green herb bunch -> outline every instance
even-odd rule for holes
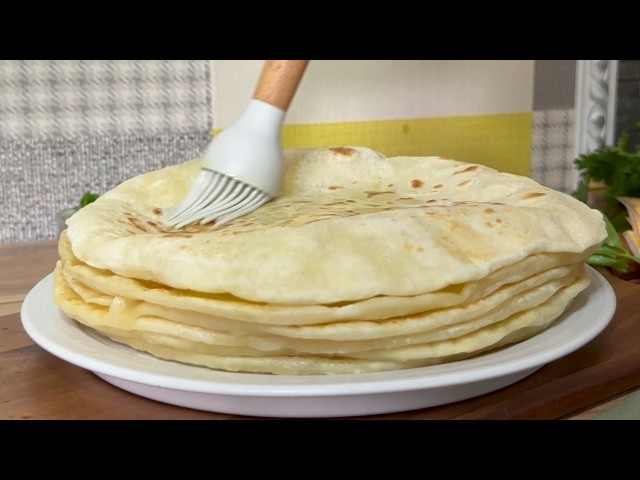
[[[587,259],[587,263],[594,266],[601,266],[610,268],[619,273],[627,273],[630,267],[630,263],[633,262],[640,264],[640,258],[633,255],[628,251],[622,242],[618,233],[605,214],[603,216],[607,231],[607,237],[601,247]]]
[[[592,181],[605,183],[606,187],[603,192],[603,196],[607,206],[603,212],[609,219],[618,232],[627,230],[631,227],[626,220],[627,214],[626,210],[616,198],[623,196],[640,197],[640,144],[630,146],[630,132],[635,129],[640,129],[640,121],[636,121],[627,131],[623,132],[614,146],[604,146],[591,153],[582,155],[574,162],[581,172],[581,180],[575,197],[586,203],[588,194],[589,185]]]
[[[100,195],[89,191],[86,191],[82,197],[78,205],[76,206],[76,210],[78,210],[88,205],[98,199]]]
[[[640,264],[640,258],[633,255],[626,249],[620,238],[619,233],[631,229],[627,219],[628,213],[623,205],[619,202],[618,197],[640,197],[640,144],[630,146],[630,132],[635,129],[640,129],[640,121],[636,121],[627,131],[623,132],[614,146],[604,146],[591,153],[582,155],[574,162],[581,172],[581,178],[578,189],[573,196],[587,204],[589,187],[592,181],[604,183],[603,196],[605,203],[602,213],[607,227],[607,237],[600,249],[587,259],[587,263],[596,266],[606,266],[619,273],[627,273],[632,262]]]

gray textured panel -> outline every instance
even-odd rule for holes
[[[177,132],[182,133],[210,129],[212,125],[210,83],[210,63],[206,61],[149,60],[143,61],[126,60],[70,61],[47,60],[17,61],[0,61],[0,136],[7,138],[36,137],[64,137]]]
[[[620,60],[619,64],[618,89],[617,95],[615,136],[617,137],[636,122],[640,121],[640,60]],[[634,144],[640,144],[640,133],[636,130],[631,132],[630,141]]]
[[[550,188],[569,194],[574,193],[575,187],[572,183],[573,158],[574,134],[575,112],[571,110],[553,110],[533,113],[532,151],[531,178]]]
[[[633,80],[640,81],[640,60],[619,60],[618,76],[619,80]]]
[[[57,232],[54,219],[57,211],[75,205],[87,189],[102,194],[125,180],[138,174],[198,157],[211,139],[209,130],[196,133],[148,135],[144,136],[126,135],[106,137],[82,137],[72,140],[60,138],[45,140],[24,139],[18,140],[0,139],[0,163],[1,167],[0,202],[2,213],[0,220],[0,243],[12,243],[56,238]]]
[[[533,107],[534,111],[552,110],[569,109],[573,109],[575,104],[575,92],[576,60],[536,60],[534,68],[534,84]]]

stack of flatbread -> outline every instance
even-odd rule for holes
[[[202,163],[196,160],[129,179],[71,217],[60,240],[60,260],[55,271],[54,298],[62,312],[111,339],[168,360],[229,371],[300,375],[357,373],[412,368],[469,358],[530,338],[551,325],[590,282],[583,263],[607,236],[601,214],[571,197],[542,186],[528,178],[498,172],[487,167],[435,157],[385,157],[371,149],[357,147],[294,150],[286,152],[286,177],[281,196],[249,214],[223,225],[197,225],[175,230],[162,225],[159,214],[186,194]]]

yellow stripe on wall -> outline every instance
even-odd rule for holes
[[[467,162],[484,164],[500,171],[528,176],[530,172],[532,121],[532,112],[527,113],[389,120],[375,121],[285,125],[283,131],[283,148],[297,148],[327,146],[365,146],[376,150],[388,156],[426,156],[435,155]]]

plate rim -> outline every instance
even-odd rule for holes
[[[42,331],[42,321],[34,310],[40,304],[53,309],[54,320],[68,323],[90,340],[90,344],[99,350],[113,348],[89,335],[80,324],[66,316],[53,302],[53,273],[46,275],[27,294],[21,308],[22,326],[33,341],[50,353],[74,365],[96,373],[148,386],[205,394],[262,397],[326,397],[393,393],[454,387],[504,377],[528,370],[533,371],[582,347],[599,335],[610,323],[616,311],[617,303],[614,290],[608,281],[591,266],[585,264],[592,283],[576,297],[567,311],[549,328],[532,338],[500,350],[464,360],[437,365],[385,372],[330,375],[277,375],[220,371],[157,358],[123,345],[117,345],[155,365],[164,365],[178,371],[185,370],[203,373],[203,379],[182,378],[169,374],[136,370],[123,364],[117,365],[107,360],[88,357],[68,344],[61,344]],[[570,322],[573,317],[590,307],[589,301],[596,297],[600,299],[600,310],[590,325],[569,342],[547,348],[505,363],[498,363],[504,352],[522,351],[563,322]],[[575,306],[578,299],[585,301],[581,307]]]

